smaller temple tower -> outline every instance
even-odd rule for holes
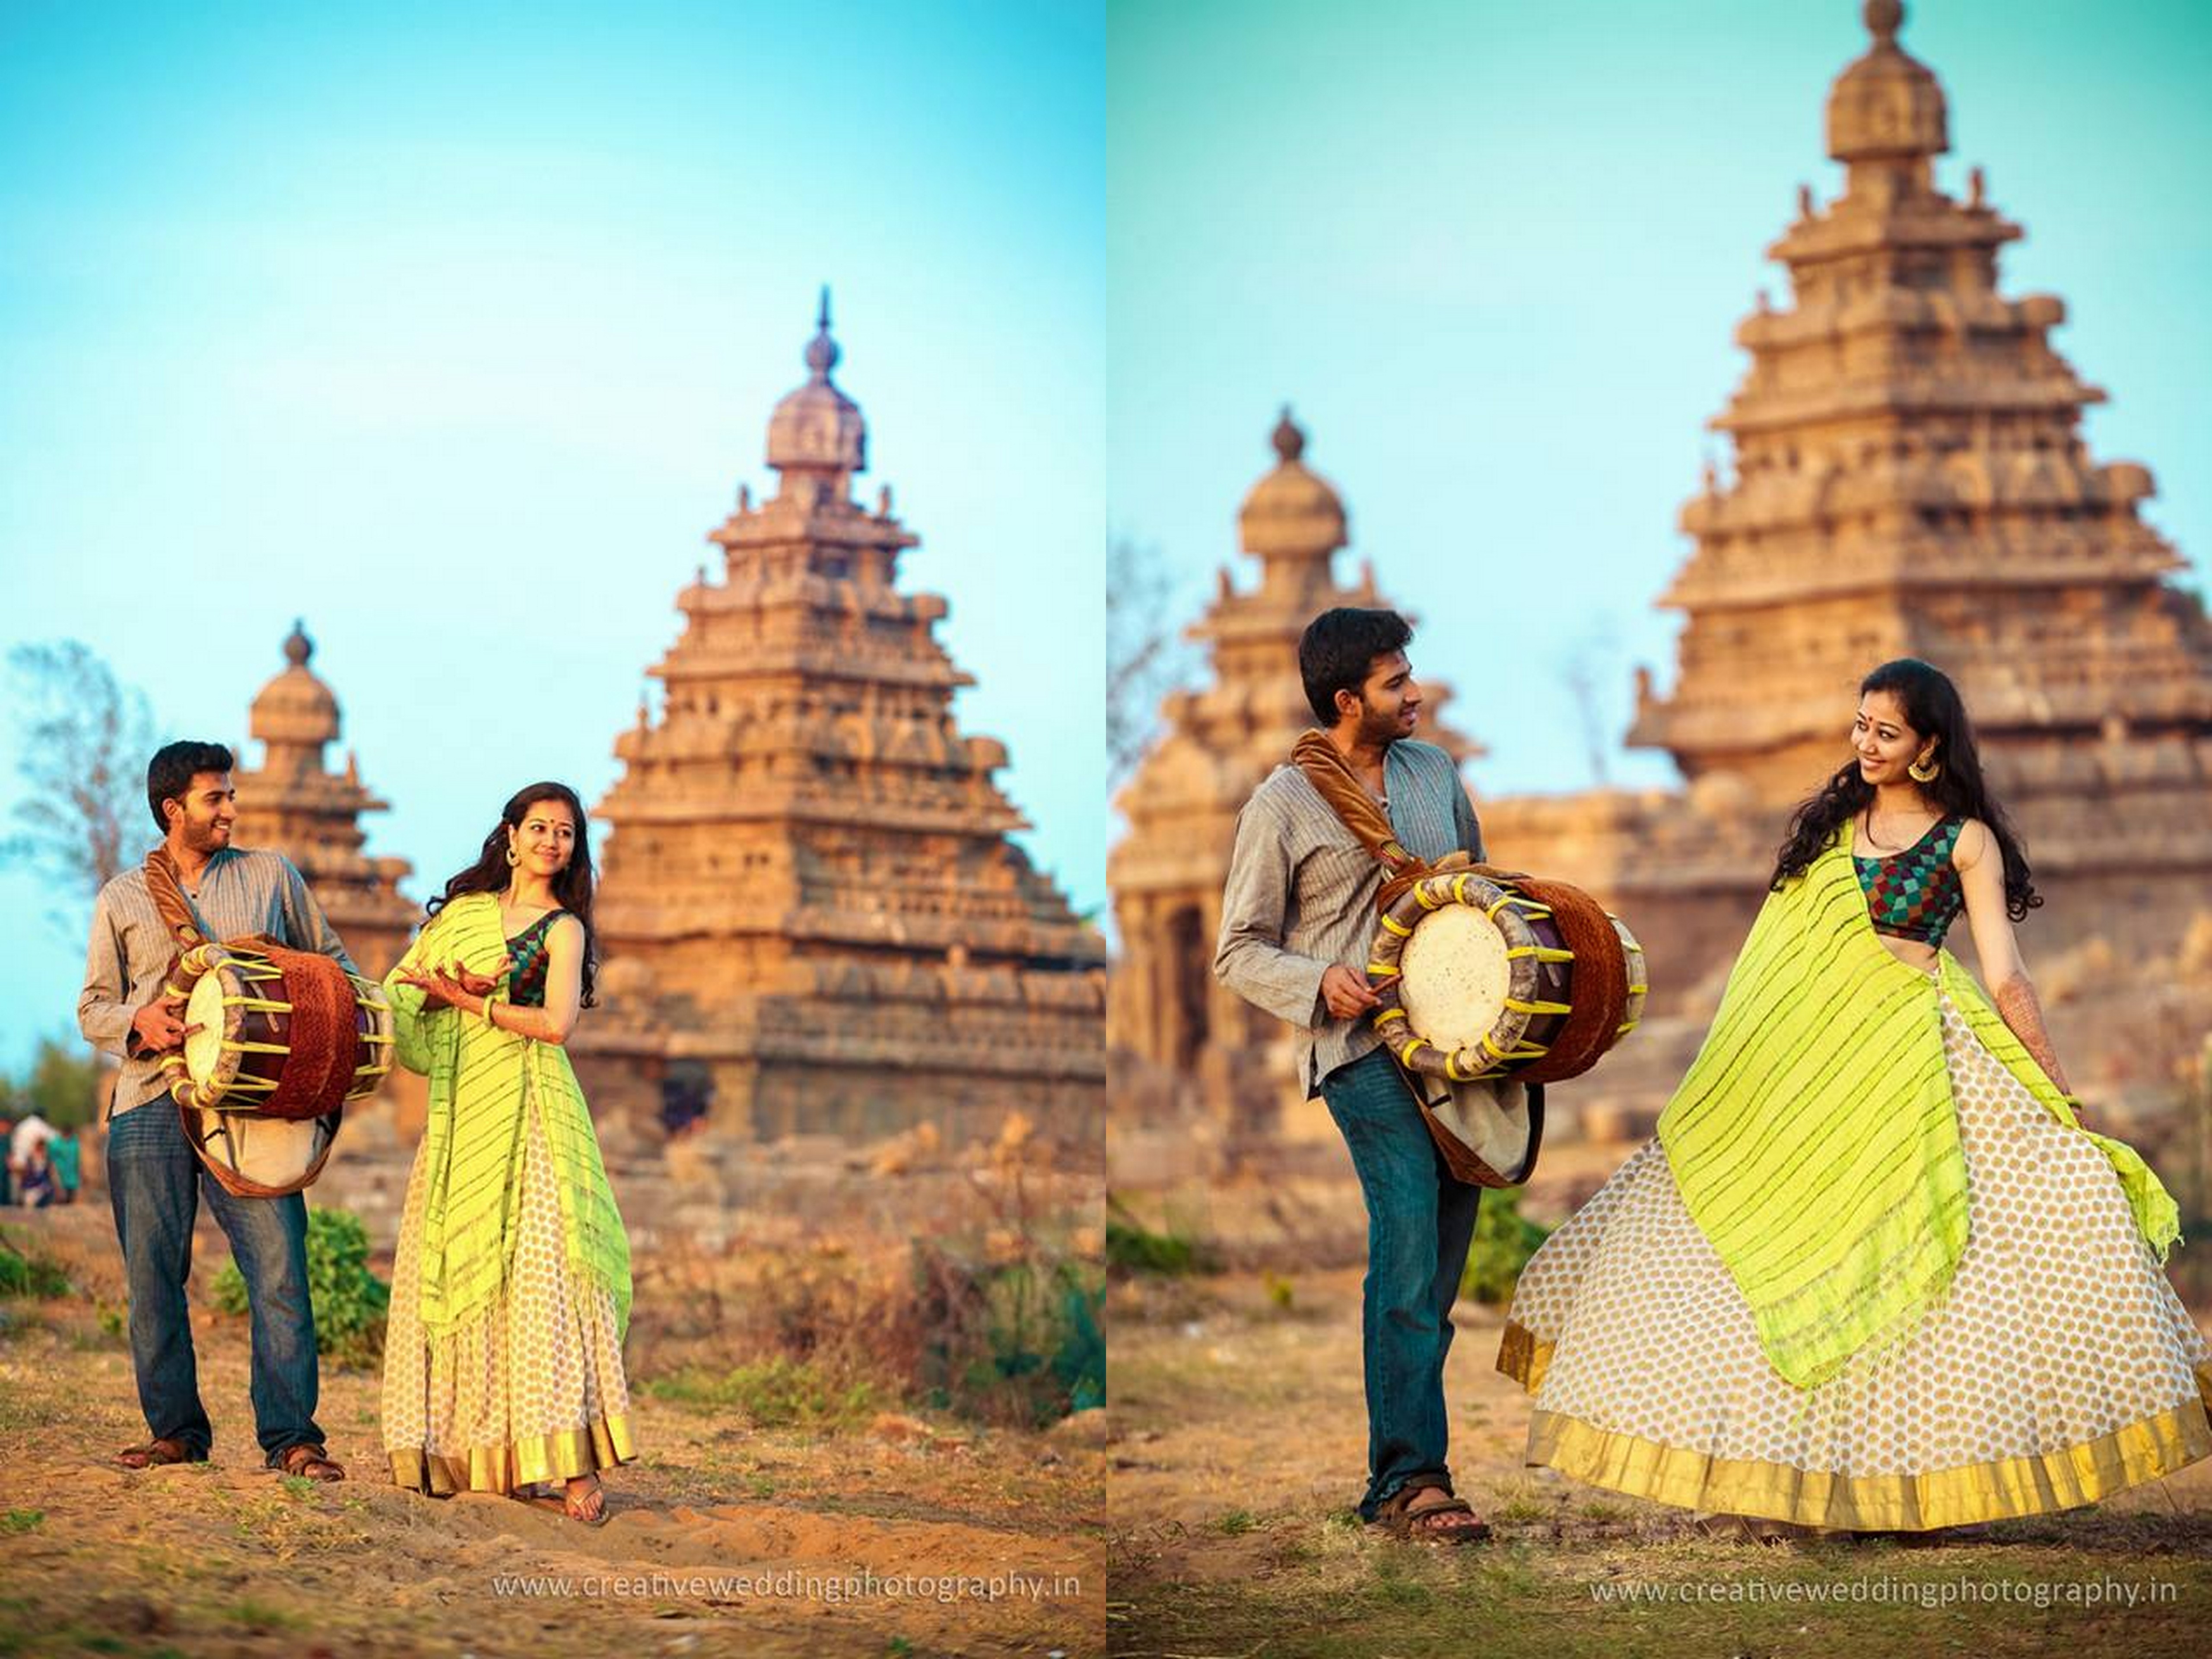
[[[1240,590],[1224,565],[1212,605],[1185,633],[1205,647],[1212,679],[1197,690],[1174,692],[1163,702],[1164,734],[1115,799],[1130,829],[1109,855],[1109,879],[1122,950],[1109,994],[1109,1041],[1117,1055],[1115,1127],[1147,1114],[1146,1099],[1163,1115],[1193,1091],[1233,1158],[1272,1137],[1295,1090],[1288,1030],[1219,984],[1211,969],[1237,817],[1248,797],[1314,723],[1297,669],[1297,642],[1313,617],[1333,606],[1387,607],[1365,562],[1354,586],[1338,582],[1334,559],[1348,541],[1346,511],[1334,487],[1304,464],[1306,436],[1285,407],[1271,436],[1278,462],[1248,493],[1238,515],[1241,548],[1261,566],[1257,586]],[[1462,735],[1433,720],[1419,736],[1446,748],[1462,763],[1481,750]],[[1432,717],[1449,698],[1447,687],[1420,675],[1418,635],[1411,653]]]
[[[283,648],[289,666],[265,684],[250,705],[249,733],[264,749],[261,766],[234,774],[240,813],[234,837],[239,845],[280,851],[298,867],[363,975],[380,978],[404,952],[420,914],[398,889],[412,867],[405,859],[366,855],[360,814],[388,809],[362,785],[350,750],[342,773],[325,770],[324,750],[341,735],[340,708],[329,686],[308,667],[315,647],[297,621]]]

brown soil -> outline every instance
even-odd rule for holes
[[[639,1395],[634,1405],[641,1460],[607,1474],[610,1520],[595,1530],[507,1498],[476,1494],[437,1501],[391,1485],[376,1431],[377,1376],[325,1364],[318,1416],[349,1479],[320,1486],[265,1470],[252,1434],[246,1322],[194,1309],[201,1385],[216,1432],[211,1463],[130,1473],[112,1466],[112,1451],[145,1438],[126,1343],[115,1331],[120,1272],[106,1213],[0,1212],[11,1234],[64,1261],[85,1297],[0,1302],[0,1655],[115,1652],[258,1656],[719,1654],[1097,1654],[1103,1645],[1103,1459],[1086,1414],[1048,1434],[987,1429],[933,1413],[888,1413],[848,1431],[757,1429],[739,1417]],[[218,1243],[198,1255],[196,1294],[225,1258]]]
[[[1109,1649],[1119,1655],[1511,1655],[1936,1653],[2200,1654],[2212,1601],[2212,1460],[2081,1512],[1997,1524],[1978,1542],[1840,1540],[1776,1546],[1707,1538],[1680,1511],[1618,1496],[1522,1463],[1529,1412],[1523,1391],[1494,1370],[1500,1312],[1462,1303],[1448,1375],[1455,1478],[1495,1534],[1489,1543],[1454,1549],[1392,1541],[1356,1519],[1365,1464],[1358,1267],[1322,1266],[1121,1282],[1110,1297]],[[1604,1599],[1645,1583],[1717,1599],[1656,1605]],[[1249,1260],[1250,1243],[1228,1239],[1223,1253]],[[1241,1207],[1223,1200],[1209,1207],[1222,1220]]]

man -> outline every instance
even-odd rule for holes
[[[1470,1246],[1480,1188],[1452,1177],[1401,1075],[1365,1018],[1378,1002],[1362,970],[1375,930],[1382,868],[1297,766],[1285,764],[1265,779],[1239,814],[1213,970],[1237,994],[1298,1028],[1301,1086],[1322,1097],[1348,1146],[1369,1214],[1369,1264],[1363,1292],[1363,1346],[1370,1436],[1368,1488],[1358,1508],[1363,1519],[1422,1541],[1471,1542],[1489,1530],[1450,1489],[1442,1374],[1454,1330],[1449,1316]],[[1457,851],[1483,860],[1480,825],[1450,756],[1413,738],[1422,700],[1405,651],[1412,630],[1392,611],[1337,608],[1317,617],[1301,637],[1297,657],[1307,699],[1328,740],[1388,816],[1401,845],[1429,862]]]
[[[199,1395],[185,1293],[198,1199],[203,1193],[227,1237],[247,1289],[252,1325],[252,1400],[266,1464],[318,1480],[343,1479],[313,1419],[319,1377],[307,1272],[305,1201],[298,1193],[275,1199],[238,1198],[202,1171],[159,1073],[159,1058],[188,1036],[181,998],[162,995],[163,977],[178,951],[138,867],[115,877],[100,892],[93,921],[78,1021],[88,1041],[123,1060],[110,1107],[106,1179],[129,1285],[131,1345],[140,1399],[153,1438],[117,1455],[125,1468],[206,1460],[213,1431]],[[181,742],[161,748],[148,768],[148,802],[203,933],[214,939],[260,933],[355,967],[296,869],[278,853],[240,851],[230,845],[236,811],[230,750],[215,744]]]

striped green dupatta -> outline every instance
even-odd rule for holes
[[[1942,1044],[1938,979],[1902,963],[1879,942],[1844,841],[1839,836],[1804,873],[1767,898],[1737,959],[1705,1045],[1661,1117],[1657,1131],[1686,1207],[1751,1305],[1765,1350],[1780,1376],[1808,1390],[1834,1376],[1863,1351],[1872,1359],[1908,1337],[1947,1292],[1970,1230],[1967,1178]],[[1940,984],[1983,1042],[2059,1121],[2079,1128],[2068,1101],[2019,1043],[1961,965],[1948,951],[1939,954]],[[2179,1234],[2175,1206],[2141,1158],[2121,1142],[2092,1135],[2119,1177],[2142,1234],[2162,1257]]]
[[[496,896],[471,893],[454,899],[423,930],[383,984],[393,1012],[398,1062],[429,1078],[428,1110],[422,1149],[428,1186],[420,1249],[421,1321],[426,1334],[443,1337],[498,1306],[515,1245],[527,1094],[538,1103],[558,1188],[567,1259],[572,1273],[606,1289],[616,1304],[618,1334],[626,1329],[632,1297],[629,1246],[580,1086],[563,1048],[488,1026],[483,1020],[445,1006],[425,1011],[422,992],[397,980],[420,961],[438,967],[455,961],[473,972],[491,974],[507,953]]]

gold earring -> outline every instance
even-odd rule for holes
[[[519,858],[514,845],[511,841],[506,850],[506,862],[511,867],[515,866],[519,862]]]
[[[1940,762],[1934,761],[1932,750],[1930,756],[1916,761],[1908,766],[1908,775],[1917,781],[1924,784],[1933,782],[1941,775],[1942,769]]]

